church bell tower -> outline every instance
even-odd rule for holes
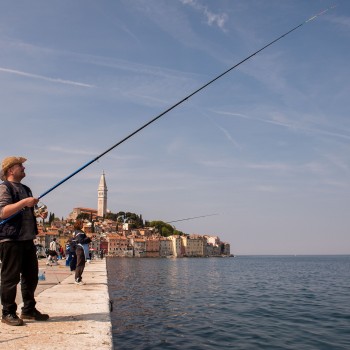
[[[106,214],[107,210],[107,187],[105,179],[105,176],[104,171],[101,176],[98,188],[98,204],[97,215],[101,217],[102,217]]]

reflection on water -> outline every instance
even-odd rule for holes
[[[111,258],[107,260],[109,293],[114,307],[112,314],[113,337],[115,349],[306,349],[350,349],[350,314],[349,297],[350,257],[239,257],[239,258],[177,259],[145,259]]]

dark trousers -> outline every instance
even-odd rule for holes
[[[76,248],[76,252],[77,262],[75,272],[75,280],[77,281],[81,281],[83,272],[85,267],[85,256],[83,248],[79,247]]]
[[[17,287],[18,284],[21,280],[21,290],[23,302],[22,312],[29,313],[35,308],[36,303],[34,295],[38,282],[38,263],[36,253],[36,248],[32,240],[28,241],[9,241],[0,243],[0,260],[2,261],[1,272],[1,303],[3,307],[2,314],[4,315],[16,313],[17,307],[16,301]]]
[[[75,251],[74,253],[70,253],[71,257],[70,264],[69,262],[70,270],[71,271],[75,271],[76,269],[77,261],[77,257]]]

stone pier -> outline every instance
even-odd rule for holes
[[[0,348],[10,350],[38,350],[73,349],[77,348],[86,350],[90,349],[107,350],[113,349],[107,280],[106,260],[94,260],[86,265],[83,275],[83,279],[86,284],[81,286],[74,283],[74,275],[65,264],[65,260],[60,260],[58,266],[47,266],[44,260],[39,260],[39,266],[41,273],[45,273],[45,280],[40,280],[36,293],[37,309],[42,312],[50,314],[50,318],[47,322],[26,321],[24,326],[15,327],[0,323]],[[21,294],[18,289],[18,313],[21,313]]]

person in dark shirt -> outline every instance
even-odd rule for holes
[[[83,221],[77,220],[74,225],[74,234],[73,232],[74,237],[72,241],[75,248],[75,254],[77,259],[75,273],[75,283],[79,285],[83,285],[86,283],[82,281],[82,275],[85,267],[85,263],[89,254],[89,244],[92,240],[82,231],[83,225]]]

